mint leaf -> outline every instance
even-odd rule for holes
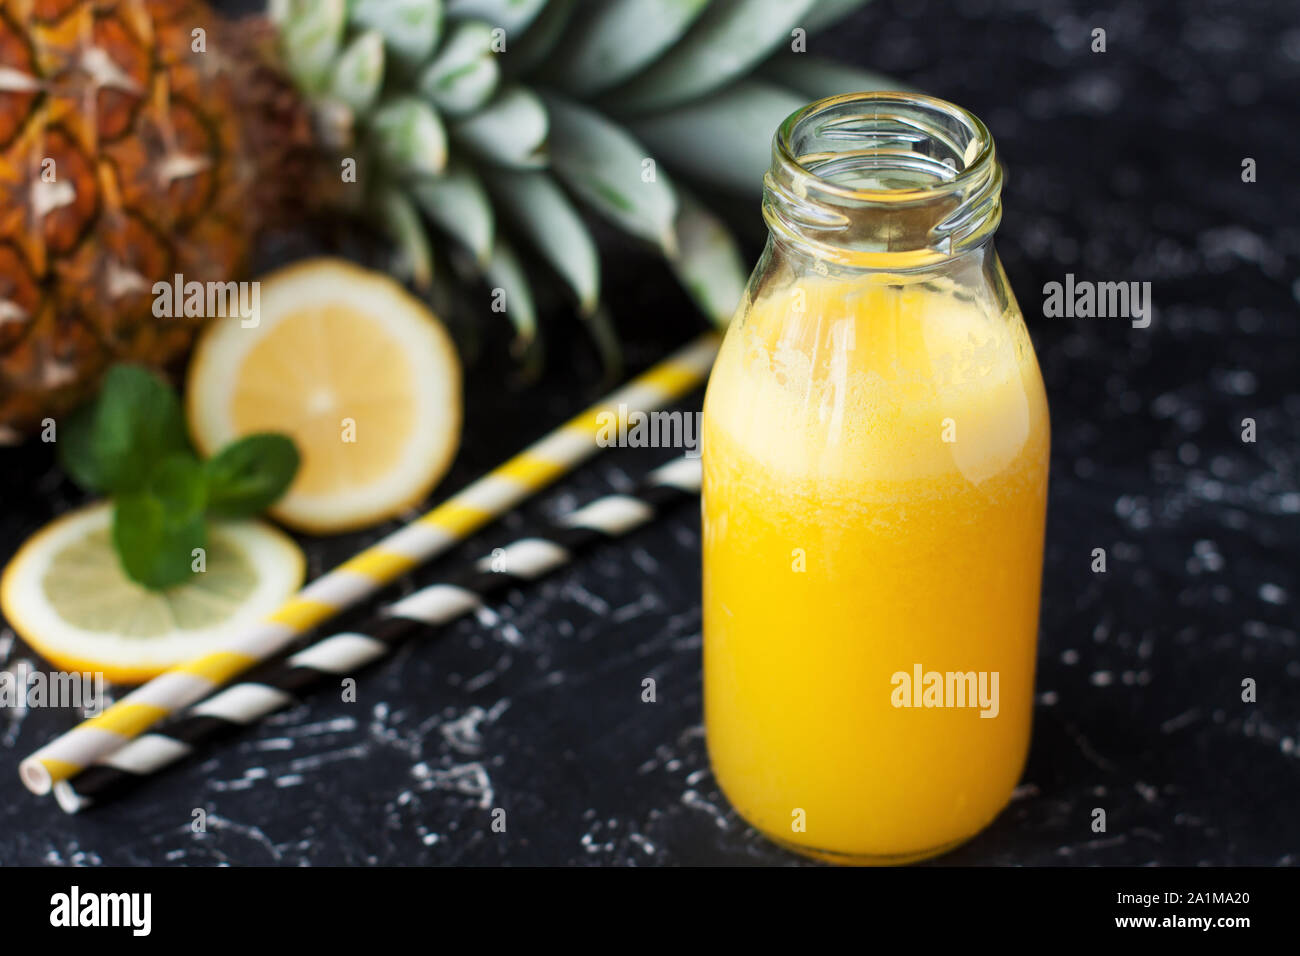
[[[105,486],[106,482],[93,448],[92,442],[98,404],[92,401],[79,407],[60,426],[60,434],[57,443],[60,463],[71,479],[84,490],[93,493],[101,491]]]
[[[207,529],[204,513],[206,501],[206,484],[202,468],[190,454],[172,455],[160,463],[150,477],[144,490],[118,495],[114,508],[112,536],[123,569],[131,579],[148,588],[163,589],[182,583],[192,575],[193,549],[207,547]]]
[[[170,454],[190,451],[180,404],[172,390],[158,378],[141,366],[115,365],[107,374],[97,404],[90,441],[90,454],[94,464],[84,470],[97,478],[101,490],[117,493],[140,491],[161,460]]]
[[[186,452],[168,456],[153,471],[146,486],[150,495],[161,500],[169,512],[187,516],[193,513],[202,514],[207,504],[207,485],[203,468],[193,454]]]
[[[260,433],[232,442],[203,465],[208,489],[208,509],[211,514],[223,517],[250,517],[262,512],[285,492],[296,474],[300,458],[294,442],[284,434]]]

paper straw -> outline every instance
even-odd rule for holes
[[[432,510],[312,582],[269,617],[222,648],[168,670],[21,761],[19,775],[30,791],[46,794],[56,782],[70,778],[172,714],[205,697],[251,667],[286,648],[294,638],[372,594],[401,575],[442,552],[592,456],[598,448],[597,435],[611,414],[622,422],[629,411],[659,409],[699,385],[707,375],[718,346],[717,336],[708,332]]]
[[[295,695],[315,685],[350,674],[390,654],[399,644],[482,608],[490,596],[509,587],[534,580],[571,562],[575,555],[599,541],[620,537],[650,521],[655,515],[698,494],[700,483],[699,459],[680,458],[652,471],[633,494],[613,494],[597,499],[529,537],[518,539],[442,582],[425,587],[388,606],[358,630],[327,636],[282,660],[264,663],[238,682],[194,706],[158,730],[136,738],[72,779],[54,784],[57,801],[66,812],[75,813],[116,796],[213,741],[244,728],[295,701]]]

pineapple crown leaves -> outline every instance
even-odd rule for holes
[[[114,496],[112,540],[123,570],[134,582],[151,589],[165,589],[182,583],[195,572],[195,550],[207,548],[207,518],[249,518],[265,510],[286,491],[297,470],[300,458],[293,440],[283,434],[255,433],[230,443],[211,458],[201,463],[191,448],[177,394],[152,373],[139,365],[119,364],[109,369],[98,397],[72,414],[58,443],[61,462],[68,475],[85,490]]]
[[[279,28],[286,69],[322,118],[352,136],[341,148],[358,159],[366,203],[396,248],[396,267],[426,287],[434,280],[435,252],[449,254],[460,275],[478,276],[503,292],[519,350],[528,351],[537,337],[537,318],[528,266],[541,260],[568,285],[604,356],[614,357],[618,347],[600,300],[599,251],[579,206],[659,249],[702,311],[717,324],[728,322],[743,292],[749,269],[729,228],[694,194],[717,189],[753,196],[770,161],[771,134],[786,117],[811,99],[864,89],[903,88],[893,80],[803,54],[781,55],[793,37],[823,29],[865,4],[860,0],[270,0],[270,17]]]

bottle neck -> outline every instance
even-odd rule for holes
[[[912,93],[874,92],[839,96],[816,102],[788,117],[774,137],[772,166],[765,177],[763,213],[774,240],[794,252],[843,268],[895,272],[934,269],[985,246],[1000,222],[1002,175],[987,128],[972,114],[943,100]]]

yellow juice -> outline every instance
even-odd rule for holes
[[[703,423],[703,581],[705,720],[711,762],[721,789],[743,817],[769,837],[806,854],[856,864],[906,862],[944,851],[981,830],[1005,805],[1022,771],[1029,741],[1048,470],[1049,423],[1041,376],[1015,301],[997,307],[940,279],[909,283],[882,274],[842,280],[808,275],[749,304],[728,333],[708,386]],[[981,674],[997,704],[959,706],[962,687],[976,699]],[[922,686],[904,687],[903,673]]]

